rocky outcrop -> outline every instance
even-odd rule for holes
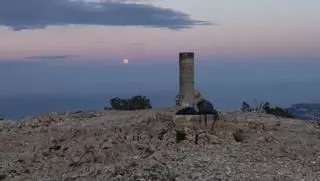
[[[122,180],[126,181],[135,180],[249,180],[315,180],[320,177],[320,147],[319,130],[312,125],[301,121],[286,119],[279,119],[265,115],[261,115],[242,113],[227,113],[223,115],[223,119],[214,124],[213,129],[193,126],[185,127],[183,139],[177,142],[177,130],[173,119],[174,111],[162,110],[146,110],[144,111],[94,111],[57,114],[48,114],[43,116],[28,118],[21,122],[0,122],[0,179],[5,181],[28,180],[68,181],[73,180]]]

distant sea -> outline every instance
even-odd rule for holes
[[[52,93],[14,94],[0,95],[0,116],[14,120],[21,119],[26,116],[35,116],[53,112],[60,112],[84,110],[89,110],[102,109],[109,106],[109,101],[111,98],[116,96],[129,98],[130,96],[137,95],[129,90],[121,93],[118,92],[108,93]],[[293,104],[303,102],[313,102],[320,103],[319,89],[317,85],[315,90],[306,88],[307,85],[301,84],[278,83],[276,84],[252,84],[248,85],[242,84],[224,84],[200,87],[202,94],[213,103],[216,108],[221,111],[228,111],[240,109],[242,101],[245,100],[254,105],[254,97],[261,101],[269,101],[271,104],[283,107],[289,107]],[[153,107],[158,108],[170,107],[170,106],[174,105],[174,98],[177,92],[176,90],[160,90],[158,91],[145,91],[140,94],[148,96],[151,100]]]
[[[104,107],[109,107],[109,100],[116,96],[111,96],[107,94],[61,94],[31,94],[27,95],[20,95],[0,96],[0,117],[2,116],[6,118],[14,120],[21,119],[26,116],[34,116],[41,115],[46,113],[59,112],[69,112],[83,110],[89,110],[104,109]],[[162,95],[155,95],[150,97],[153,107],[159,108],[163,107],[167,107],[174,104],[174,94],[170,95],[166,95],[165,93]],[[134,95],[129,95],[129,94],[127,95],[119,95],[119,97],[128,98]]]

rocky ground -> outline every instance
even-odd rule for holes
[[[292,181],[296,180],[315,181],[320,178],[320,129],[316,126],[299,120],[281,119],[266,115],[260,115],[252,113],[224,113],[223,119],[215,123],[214,130],[190,128],[185,129],[186,139],[177,143],[175,125],[172,118],[173,112],[168,110],[120,111],[101,111],[54,114],[27,118],[22,122],[0,122],[0,180],[11,181],[25,180],[60,181],[73,181],[104,180],[109,181],[126,180],[130,181],[139,180],[187,181],[196,180],[207,181],[222,180],[243,180],[248,181],[271,180]],[[195,135],[198,135],[198,144],[195,144]]]

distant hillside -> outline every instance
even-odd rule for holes
[[[300,104],[295,104],[288,108],[286,109],[297,118],[307,120],[312,120],[319,121],[320,123],[320,103],[298,103]]]

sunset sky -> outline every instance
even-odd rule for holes
[[[221,60],[230,58],[259,60],[268,57],[276,57],[283,60],[297,59],[302,61],[306,59],[316,59],[320,57],[320,0],[298,0],[197,0],[106,0],[101,2],[96,0],[73,1],[63,0],[0,0],[0,61],[12,61],[16,60],[23,61],[61,59],[71,61],[101,61],[105,62],[120,61],[126,57],[131,61],[169,61],[176,58],[179,51],[195,51],[197,56],[206,57],[210,60]]]
[[[0,114],[16,117],[36,114],[46,112],[98,108],[105,107],[110,97],[119,96],[127,97],[138,94],[149,96],[155,106],[169,106],[174,104],[174,99],[179,89],[178,53],[186,51],[195,51],[195,86],[205,98],[213,102],[218,109],[225,110],[237,109],[243,100],[252,100],[256,98],[283,106],[301,102],[319,102],[320,82],[320,0],[143,0],[0,0]]]

